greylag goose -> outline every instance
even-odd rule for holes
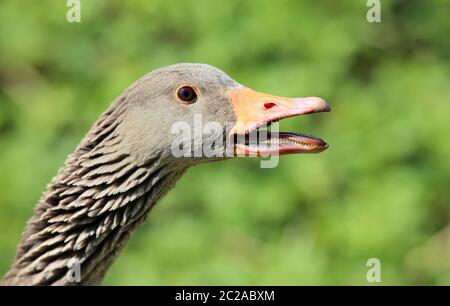
[[[155,204],[175,183],[189,167],[204,162],[220,160],[241,154],[264,156],[276,152],[280,154],[309,153],[321,152],[327,148],[327,144],[318,138],[283,131],[256,142],[249,142],[247,136],[264,125],[287,117],[325,111],[329,111],[329,104],[320,98],[283,98],[257,92],[241,85],[217,68],[203,64],[177,64],[155,70],[138,80],[122,93],[101,116],[67,160],[64,166],[50,184],[35,208],[34,214],[27,224],[11,268],[0,283],[4,285],[83,285],[99,284],[110,266],[126,244],[130,236],[145,220],[149,212]],[[209,133],[192,133],[192,142],[174,146],[180,136],[172,132],[177,123],[183,122],[192,127],[197,115],[201,115],[202,123],[214,122],[224,129]],[[212,144],[215,153],[211,156],[196,153],[203,142]],[[72,267],[79,262],[80,271],[78,279],[74,282]],[[182,154],[174,155],[174,147],[182,150]],[[227,147],[231,147],[231,154],[226,154]],[[276,149],[268,143],[277,143]]]

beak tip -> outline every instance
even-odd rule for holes
[[[319,97],[308,97],[306,98],[294,98],[294,102],[295,101],[302,104],[302,105],[306,105],[311,108],[314,112],[327,112],[331,111],[331,107],[329,103],[325,100]]]
[[[315,110],[319,112],[329,112],[331,111],[331,107],[329,103],[325,100],[319,97],[313,97],[311,98],[314,104]]]

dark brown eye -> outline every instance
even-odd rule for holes
[[[195,102],[197,98],[197,94],[195,90],[190,86],[182,86],[184,87],[180,87],[177,91],[177,97],[182,101],[187,103],[191,103]]]

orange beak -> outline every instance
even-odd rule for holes
[[[285,118],[294,116],[320,112],[326,112],[330,111],[330,106],[326,101],[318,97],[294,98],[279,97],[255,91],[245,87],[230,91],[230,96],[232,104],[237,120],[230,132],[230,136],[239,135],[247,135],[253,131],[266,124]],[[278,152],[282,154],[297,153],[314,153],[324,151],[328,146],[323,140],[313,137],[300,134],[280,132],[276,142],[280,143]],[[264,147],[256,149],[248,144],[236,144],[237,151],[253,152],[262,155]],[[281,146],[281,142],[286,143]]]

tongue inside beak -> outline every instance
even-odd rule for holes
[[[291,98],[279,97],[257,92],[248,88],[241,88],[230,92],[231,99],[237,119],[236,123],[230,131],[230,136],[233,136],[235,140],[235,154],[245,154],[252,153],[258,155],[308,153],[318,153],[329,147],[324,141],[319,138],[290,132],[269,132],[262,130],[263,127],[273,122],[289,117],[319,112],[326,112],[330,111],[330,106],[326,101],[318,97],[298,98]],[[247,139],[255,139],[251,142]]]

